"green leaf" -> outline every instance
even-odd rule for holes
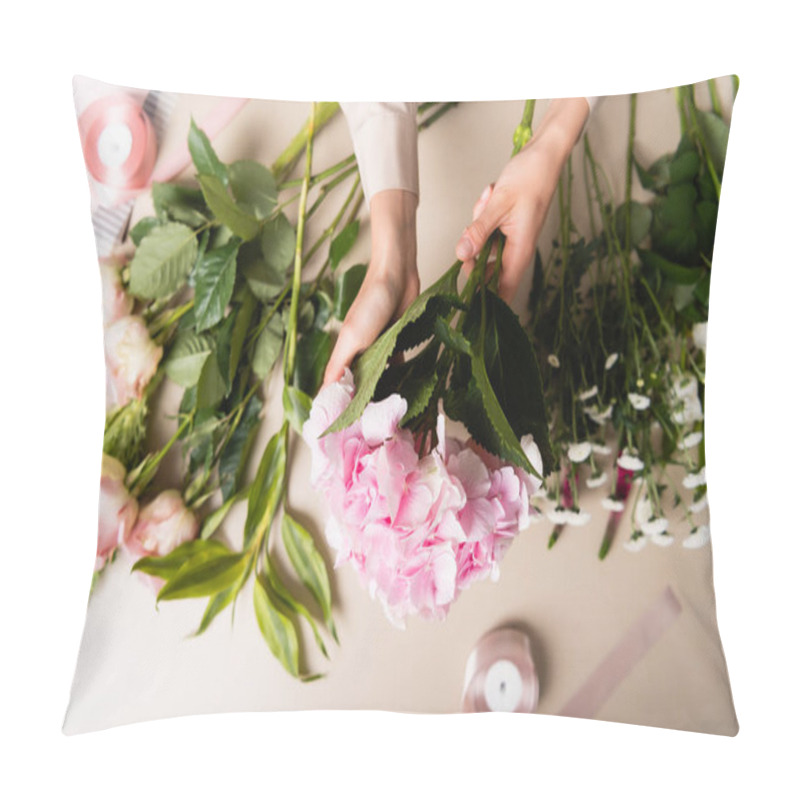
[[[307,588],[322,611],[325,623],[334,638],[338,641],[332,614],[332,602],[330,585],[326,565],[311,535],[300,523],[285,512],[282,521],[282,536],[288,557],[303,585]]]
[[[649,233],[653,215],[649,206],[632,200],[630,205],[631,213],[631,238],[630,242],[631,248],[636,247]],[[626,232],[626,204],[622,203],[617,209],[615,216],[615,226],[617,237],[624,248]]]
[[[154,228],[142,239],[130,264],[130,281],[129,288],[132,294],[144,300],[167,298],[184,285],[197,257],[197,243],[195,234],[191,229],[181,223],[169,223]]]
[[[637,250],[639,257],[644,265],[657,270],[662,273],[664,277],[677,284],[694,284],[702,277],[704,270],[700,267],[687,267],[677,264],[650,250]]]
[[[657,159],[646,171],[637,161],[634,162],[638,177],[643,188],[652,191],[659,191],[668,185],[670,177],[669,171],[669,167],[672,157],[668,154]]]
[[[287,422],[270,440],[263,454],[249,494],[248,507],[244,530],[244,548],[248,547],[253,540],[264,535],[271,525],[283,494],[286,463],[285,436]]]
[[[697,110],[697,120],[702,136],[717,175],[721,176],[724,168],[729,136],[729,126],[719,117],[712,113]]]
[[[401,421],[403,425],[423,412],[434,399],[433,392],[439,378],[436,371],[437,359],[440,348],[439,339],[430,341],[426,347],[412,358],[390,364],[382,375],[375,392],[374,400],[381,400],[393,393],[399,393],[407,401],[408,407],[406,413]]]
[[[237,586],[232,586],[222,591],[211,596],[207,605],[200,624],[193,636],[198,636],[205,632],[215,617],[229,605],[237,595]]]
[[[270,271],[278,277],[282,284],[285,279],[287,270],[294,260],[297,233],[285,214],[281,213],[274,217],[264,222],[260,243],[261,252],[265,262]]]
[[[299,646],[296,628],[291,620],[277,609],[273,603],[262,581],[258,579],[254,582],[254,606],[257,622],[264,638],[271,652],[294,678],[299,676]]]
[[[185,388],[190,388],[197,384],[203,367],[212,351],[212,344],[211,339],[207,334],[200,335],[192,331],[182,331],[177,337],[164,362],[166,374],[173,382]]]
[[[248,498],[250,487],[246,486],[227,498],[219,508],[209,514],[204,521],[200,533],[200,539],[209,539],[218,529],[233,506],[238,502]]]
[[[694,296],[707,308],[709,304],[710,285],[711,275],[710,271],[706,271],[694,289]]]
[[[698,173],[700,165],[700,158],[696,150],[692,149],[681,154],[669,162],[669,171],[670,183],[675,184],[692,181]]]
[[[160,220],[172,220],[183,223],[192,228],[197,228],[208,222],[208,212],[201,190],[185,187],[170,183],[152,183],[152,196],[154,208]]]
[[[457,295],[453,293],[444,293],[431,297],[423,313],[415,320],[406,325],[398,335],[394,353],[396,354],[410,350],[434,336],[434,328],[438,318],[447,316],[455,307],[466,311],[466,306],[462,303]]]
[[[223,500],[228,500],[238,489],[247,464],[248,457],[254,436],[260,423],[260,414],[264,404],[255,393],[248,402],[237,426],[230,438],[221,451],[218,469],[219,479]]]
[[[206,252],[195,268],[195,325],[198,333],[212,327],[223,318],[226,308],[232,297],[236,273],[236,260],[239,244],[235,239],[223,247]]]
[[[470,344],[464,336],[458,331],[451,328],[443,318],[438,317],[434,324],[434,334],[438,340],[448,347],[456,352],[471,355],[471,348]]]
[[[204,541],[200,539],[194,539],[180,545],[167,555],[163,556],[149,556],[139,559],[133,566],[131,571],[137,571],[166,580],[172,577],[188,563],[230,553],[228,549],[221,543],[217,541]]]
[[[239,160],[229,165],[228,170],[229,185],[239,207],[258,220],[264,220],[270,215],[277,202],[278,192],[274,177],[268,168],[257,162],[250,160]]]
[[[225,225],[236,235],[245,241],[249,241],[257,236],[260,230],[260,222],[250,213],[236,204],[229,194],[224,184],[218,177],[211,175],[200,175],[198,179],[204,196],[209,207],[217,220]]]
[[[233,553],[229,551],[211,556],[196,563],[193,559],[167,581],[158,594],[157,601],[202,597],[207,597],[218,593],[233,585],[241,576],[245,569],[248,556],[247,552]],[[215,540],[207,540],[205,544],[212,544]]]
[[[464,320],[463,334],[470,344],[471,386],[467,386],[463,421],[477,441],[496,455],[536,475],[521,446],[520,439],[527,434],[531,434],[542,456],[544,475],[549,474],[554,464],[548,431],[549,423],[537,358],[530,340],[513,310],[493,292],[485,289],[485,312],[481,311],[481,295],[477,294]],[[481,314],[485,313],[485,331],[481,338]]]
[[[456,262],[440,279],[415,299],[399,320],[380,336],[358,359],[355,365],[356,392],[351,402],[344,411],[324,433],[329,433],[345,429],[359,419],[374,393],[377,385],[386,367],[387,361],[394,351],[400,334],[404,329],[422,316],[432,298],[443,293],[455,293],[460,262]]]
[[[302,428],[309,416],[312,404],[312,398],[296,386],[284,384],[283,393],[283,405],[286,418],[290,423],[293,429],[299,433],[302,433]]]
[[[260,380],[264,380],[271,372],[278,359],[284,339],[283,321],[276,312],[271,318],[266,326],[260,334],[256,342],[253,355],[252,366],[254,375]],[[268,309],[263,313],[270,313]]]
[[[346,225],[338,235],[333,240],[330,247],[329,256],[331,264],[331,270],[335,271],[337,267],[342,260],[350,251],[358,238],[360,223],[358,218]]]
[[[201,370],[197,385],[197,409],[213,409],[223,398],[226,392],[226,382],[220,372],[217,358],[213,355],[206,360]]]
[[[228,182],[228,174],[224,165],[217,156],[206,134],[200,128],[199,129],[192,118],[188,140],[188,146],[195,168],[200,176],[214,176],[226,187]]]
[[[293,383],[306,394],[312,397],[316,395],[321,385],[326,367],[333,349],[333,338],[331,333],[313,327],[298,339],[295,363],[295,370]]]
[[[231,336],[228,367],[228,383],[232,382],[237,372],[242,352],[250,327],[251,320],[256,307],[256,300],[251,291],[245,289],[243,300],[237,311]]]
[[[148,217],[150,216],[141,218],[131,229],[128,234],[135,245],[138,247],[145,236],[161,224],[159,220],[154,217]]]
[[[367,272],[367,266],[363,264],[358,264],[336,276],[333,304],[334,308],[334,315],[339,321],[343,320],[356,297],[360,289]]]

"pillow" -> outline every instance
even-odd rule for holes
[[[706,339],[714,235],[736,77],[628,96],[511,102],[351,104],[273,102],[140,91],[77,77],[74,91],[102,284],[107,400],[100,479],[97,551],[86,621],[64,731],[73,734],[156,718],[219,711],[331,708],[431,712],[504,711],[564,715],[728,735],[738,730],[715,614],[703,433]]]

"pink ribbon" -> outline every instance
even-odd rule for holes
[[[637,664],[677,619],[682,610],[680,603],[671,587],[667,587],[645,613],[636,620],[616,646],[598,666],[581,687],[558,713],[562,716],[586,718],[593,718]]]

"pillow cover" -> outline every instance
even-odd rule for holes
[[[736,77],[636,95],[553,101],[382,104],[370,122],[335,103],[302,104],[144,92],[76,77],[74,89],[102,282],[107,391],[95,572],[64,732],[77,733],[160,717],[217,711],[335,708],[428,712],[509,711],[567,715],[730,735],[738,730],[715,614],[703,437],[704,373],[712,250]],[[393,190],[418,207],[408,247],[369,262],[387,240],[383,204]],[[358,330],[362,336],[335,375],[331,366]]]

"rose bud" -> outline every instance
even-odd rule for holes
[[[152,501],[141,509],[136,523],[125,540],[125,548],[136,557],[153,556],[164,556],[180,545],[196,537],[199,529],[199,525],[194,513],[185,506],[181,495],[178,491],[171,489],[162,492]]]
[[[124,466],[116,459],[104,453],[102,460],[100,489],[96,570],[101,569],[114,551],[130,533],[136,520],[138,511],[138,503],[130,494],[125,485],[126,472]]]
[[[155,344],[150,337],[144,320],[139,316],[125,316],[110,325],[105,332],[105,354],[107,373],[107,400],[109,407],[120,407],[135,399],[141,399],[144,390],[156,371],[163,353],[163,348]]]

